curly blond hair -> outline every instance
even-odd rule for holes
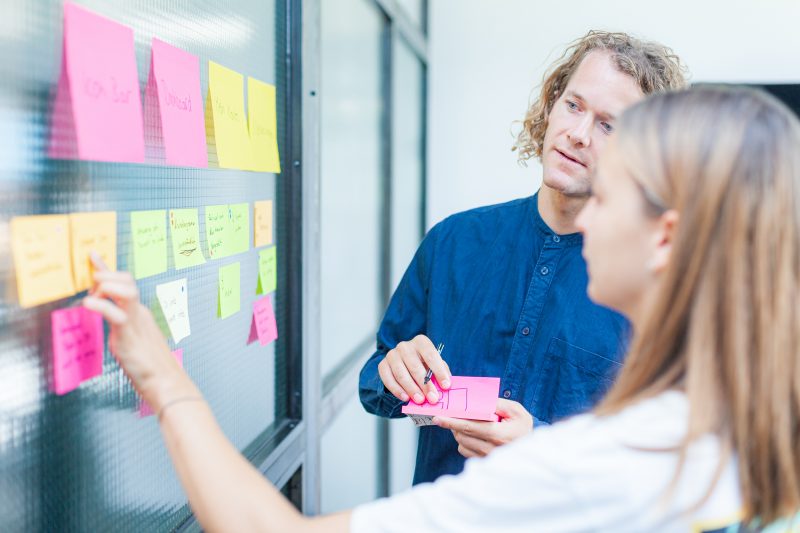
[[[513,150],[517,150],[519,162],[523,164],[533,157],[541,159],[543,144],[549,116],[554,104],[562,94],[571,77],[585,57],[591,52],[599,50],[609,52],[613,62],[620,72],[630,75],[637,83],[645,95],[671,90],[681,89],[686,86],[686,70],[678,57],[670,48],[655,42],[641,40],[624,33],[592,30],[569,45],[562,56],[553,64],[545,74],[538,98],[530,105],[522,122],[522,129],[517,136]]]

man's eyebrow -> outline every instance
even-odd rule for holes
[[[586,99],[581,95],[573,90],[567,90],[565,95],[586,104]],[[616,119],[616,116],[612,113],[605,111],[597,111],[597,115],[604,120],[612,121]]]

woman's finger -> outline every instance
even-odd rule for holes
[[[100,298],[95,296],[88,296],[83,299],[84,308],[100,313],[107,321],[113,325],[119,325],[124,324],[127,320],[127,314],[112,302],[104,298]]]

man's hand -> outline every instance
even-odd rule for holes
[[[531,432],[533,428],[533,417],[522,405],[517,402],[500,398],[497,402],[496,412],[502,419],[498,422],[492,422],[458,419],[438,416],[433,419],[434,423],[440,427],[450,429],[459,445],[458,450],[461,455],[468,458],[484,456],[491,452],[494,448],[508,443]]]
[[[424,380],[429,367],[442,389],[449,389],[450,385],[451,374],[448,366],[443,360],[430,339],[423,335],[419,335],[412,340],[399,343],[394,349],[390,350],[378,366],[379,375],[386,389],[397,398],[405,402],[411,399],[418,404],[422,404],[426,397],[429,402],[436,403],[439,398],[439,393],[431,380],[425,385]]]

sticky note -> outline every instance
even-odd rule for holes
[[[49,150],[50,157],[122,162],[144,162],[144,138],[139,86],[132,29],[66,1],[64,5],[63,47],[61,72],[54,104]]]
[[[153,115],[160,134],[158,138],[162,144],[167,165],[207,168],[208,163],[202,98],[200,84],[200,70],[198,57],[155,38],[152,42],[152,51],[149,77],[146,89],[146,121]],[[156,109],[150,109],[155,104]]]
[[[237,262],[219,268],[219,280],[218,301],[217,316],[223,319],[228,317],[240,310],[240,264]]]
[[[274,85],[268,84],[253,78],[248,77],[248,94],[249,130],[253,155],[253,171],[280,173],[280,164],[277,137],[276,90]]]
[[[205,259],[202,253],[200,245],[198,221],[198,209],[175,209],[170,211],[169,215],[171,236],[174,260],[176,270],[194,266],[205,263]]]
[[[53,355],[54,389],[57,394],[62,395],[73,390],[84,381],[101,374],[104,349],[104,338],[102,316],[81,306],[53,311],[51,315]]]
[[[253,317],[251,321],[251,326],[248,344],[253,343],[257,338],[262,346],[274,341],[278,338],[278,334],[275,316],[270,296],[256,300],[253,305]]]
[[[152,410],[148,403],[142,400],[140,404],[139,416],[142,418],[154,415],[155,414]],[[183,367],[183,349],[182,348],[174,350],[170,353],[176,360],[178,362],[179,366]]]
[[[191,334],[189,315],[188,300],[187,279],[185,278],[171,282],[160,284],[156,286],[156,294],[171,335],[176,344]]]
[[[275,291],[277,287],[277,247],[273,247],[259,251],[259,274],[256,294],[267,294]]]
[[[273,240],[273,204],[272,200],[254,201],[254,247],[259,247],[272,244]]]
[[[205,225],[208,248],[209,255],[211,259],[217,259],[229,255],[231,236],[231,214],[228,205],[205,206]]]
[[[96,212],[74,213],[69,215],[72,268],[74,279],[75,291],[89,290],[93,282],[93,267],[89,255],[93,251],[99,255],[109,270],[115,271],[117,267],[117,253],[116,212]]]
[[[250,234],[250,218],[249,203],[243,203],[239,204],[229,204],[231,229],[230,230],[230,246],[229,251],[231,254],[245,252],[249,250]]]
[[[162,210],[154,210],[152,211],[139,211],[131,212],[131,227],[134,262],[134,275],[137,280],[167,271],[166,211]]]
[[[495,413],[497,400],[499,396],[500,378],[482,377],[452,376],[450,389],[446,390],[440,388],[434,376],[432,380],[440,395],[439,400],[436,404],[430,404],[427,400],[422,404],[417,405],[411,402],[402,407],[402,413],[409,415],[417,426],[432,425],[432,416],[443,416],[456,418],[489,421],[498,421],[499,417]]]
[[[67,215],[46,215],[38,216],[14,217],[11,221],[11,245],[17,282],[19,300],[21,307],[30,307],[69,296],[75,293],[71,265],[69,242],[69,220]]]
[[[252,152],[244,103],[244,82],[243,75],[209,60],[209,98],[213,138],[215,145],[219,167],[223,168],[242,169],[248,170],[252,168]]]

